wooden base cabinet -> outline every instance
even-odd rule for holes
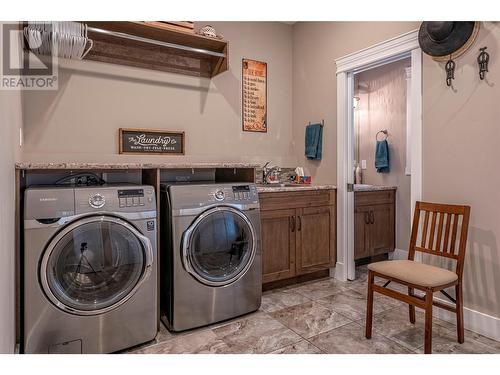
[[[370,225],[370,218],[371,206],[355,206],[354,221],[354,248],[355,260],[368,257],[370,256],[370,231],[372,227]]]
[[[384,254],[393,251],[395,246],[395,190],[386,190],[388,191],[355,192],[354,204],[355,208],[354,221],[354,256],[355,260]]]
[[[336,247],[335,190],[319,190],[318,191],[280,192],[264,193],[260,194],[261,208],[261,223],[263,284],[291,278],[327,269],[335,265],[336,257]]]
[[[261,211],[261,233],[262,255],[262,270],[264,277],[263,282],[274,281],[294,277],[296,273],[295,270],[295,255],[296,237],[294,234],[295,209],[282,210]]]
[[[313,207],[298,209],[297,216],[297,233],[296,270],[298,275],[313,272],[333,266],[332,261],[336,256],[330,252],[337,246],[330,244],[334,237],[335,225],[333,206],[326,206],[324,207]]]

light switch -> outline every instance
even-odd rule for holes
[[[367,165],[366,160],[361,160],[361,169],[365,170],[367,167]]]

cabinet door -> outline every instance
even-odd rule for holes
[[[295,216],[296,209],[285,209],[281,210],[261,211],[261,233],[262,255],[262,263],[263,283],[289,278],[295,276],[295,231],[296,229]]]
[[[325,269],[333,265],[334,256],[331,252],[336,248],[333,244],[334,240],[334,219],[333,206],[325,206],[323,207],[317,207],[305,208],[298,210],[297,223],[297,274],[303,274]]]
[[[370,232],[371,226],[369,223],[369,216],[371,211],[371,207],[367,206],[361,206],[355,208],[354,219],[354,259],[356,260],[368,257],[370,256]]]
[[[394,205],[392,204],[371,205],[371,223],[372,221],[370,232],[370,255],[373,256],[389,252],[394,250],[395,242],[395,238]]]

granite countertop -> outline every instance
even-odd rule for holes
[[[259,193],[280,192],[304,191],[319,190],[332,190],[336,189],[336,185],[298,185],[300,184],[294,185],[290,185],[280,186],[279,184],[273,185],[267,185],[257,184],[257,190]]]
[[[68,169],[72,170],[81,169],[89,170],[96,169],[111,170],[115,169],[119,170],[132,169],[153,169],[157,168],[162,169],[183,169],[194,168],[198,169],[205,168],[255,168],[259,167],[259,164],[251,163],[245,163],[237,162],[233,163],[229,162],[225,163],[220,162],[208,163],[201,163],[197,162],[191,163],[187,162],[171,163],[144,163],[136,162],[114,163],[108,163],[62,162],[53,163],[45,162],[19,162],[15,164],[16,169],[25,170],[34,170],[38,169],[42,170],[57,169]]]
[[[364,184],[354,184],[354,191],[357,192],[381,191],[388,190],[397,190],[397,187],[395,186],[374,185]]]

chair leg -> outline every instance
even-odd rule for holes
[[[456,304],[457,326],[457,331],[458,341],[460,344],[464,343],[464,332],[463,309],[463,296],[462,287],[460,283],[455,286],[456,294]]]
[[[366,311],[365,334],[366,339],[371,339],[372,335],[372,329],[373,307],[373,288],[374,276],[371,270],[370,272],[369,270],[368,277],[367,306]]]
[[[416,319],[415,310],[415,306],[410,304],[409,304],[409,317],[410,323],[415,324]],[[408,290],[408,294],[409,296],[413,296],[413,293],[414,289],[409,287]]]
[[[425,297],[425,327],[424,350],[424,354],[432,354],[432,324],[433,316],[432,318],[433,300],[433,292],[428,290]]]

